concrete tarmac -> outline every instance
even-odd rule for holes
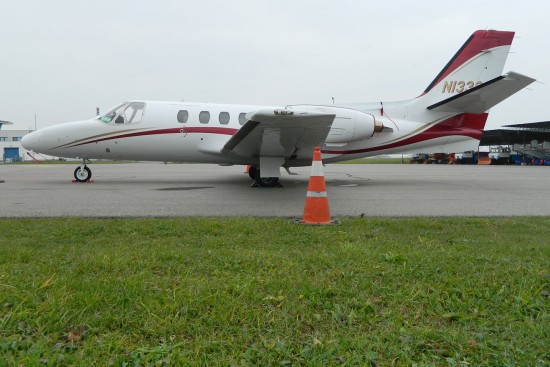
[[[250,188],[251,181],[242,166],[222,167],[214,165],[190,164],[132,163],[128,164],[89,164],[93,172],[93,183],[72,183],[75,164],[51,165],[0,165],[0,217],[56,217],[71,216],[94,217],[160,217],[183,216],[299,217],[302,213],[310,171],[309,167],[291,169],[299,175],[290,176],[284,172],[281,181],[283,188]],[[324,168],[331,213],[334,217],[359,216],[393,217],[408,216],[550,216],[550,167],[515,166],[381,165],[375,164],[361,165],[331,164]]]

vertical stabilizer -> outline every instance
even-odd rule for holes
[[[436,103],[452,96],[466,91],[495,78],[501,76],[515,32],[506,31],[484,30],[479,30],[474,32],[434,79],[427,87],[422,95],[426,98],[425,103],[430,104]]]

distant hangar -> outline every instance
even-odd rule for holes
[[[537,122],[521,124],[507,125],[500,129],[484,131],[480,142],[480,146],[510,146],[512,150],[523,155],[543,159],[550,159],[550,121]]]

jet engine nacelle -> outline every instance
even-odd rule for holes
[[[384,126],[381,120],[370,114],[358,111],[349,110],[344,113],[339,112],[336,117],[327,138],[326,143],[331,144],[339,144],[361,140],[370,139],[374,134],[383,130]]]
[[[374,134],[383,130],[384,126],[380,118],[367,113],[352,109],[338,107],[324,106],[316,106],[308,105],[306,106],[295,106],[301,109],[307,109],[307,111],[314,112],[335,114],[336,116],[325,142],[329,144],[341,144],[371,138]]]

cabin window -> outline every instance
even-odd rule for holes
[[[180,110],[177,115],[177,121],[180,123],[187,123],[189,115],[188,111],[186,110]]]
[[[240,113],[238,118],[240,125],[243,125],[248,121],[246,117],[246,113],[242,112],[244,113]]]
[[[219,123],[225,125],[229,123],[230,119],[230,114],[227,112],[221,112],[219,115]]]
[[[206,111],[201,111],[199,115],[199,122],[203,124],[207,124],[209,122],[210,118],[210,112]]]

